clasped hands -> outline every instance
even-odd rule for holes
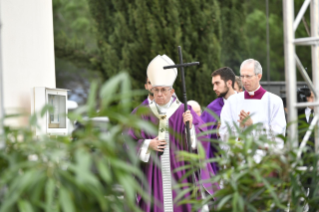
[[[253,123],[253,122],[250,116],[250,112],[246,112],[243,110],[241,110],[239,116],[239,120],[236,120],[240,123],[240,127],[247,127],[252,125]]]

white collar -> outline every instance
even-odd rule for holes
[[[157,104],[158,103],[155,103],[159,113],[162,114],[166,114],[167,111],[173,102],[174,99],[172,97],[169,102],[167,104],[163,105],[162,106]]]
[[[227,99],[226,99],[223,97],[222,97],[224,104],[226,103]],[[233,95],[237,94],[238,92],[234,90],[234,94]],[[231,95],[228,97],[229,98]]]
[[[306,107],[305,112],[307,122],[309,122],[309,118],[311,114],[311,111],[312,109],[308,107]]]
[[[260,84],[257,89],[253,91],[250,92],[246,91],[250,94],[248,95],[254,95],[255,92],[260,89]]]
[[[309,113],[310,114],[312,109],[308,107],[307,106],[305,110],[306,114]]]
[[[150,99],[148,95],[148,99],[147,97],[149,104],[154,100],[152,100]]]

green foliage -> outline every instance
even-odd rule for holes
[[[248,45],[249,51],[249,57],[257,59],[262,65],[264,72],[263,80],[266,80],[267,61],[266,24],[266,3],[258,1],[246,1],[246,8],[247,12],[246,21],[246,34],[249,39]],[[270,59],[270,77],[271,81],[283,81],[285,76],[284,63],[284,48],[283,7],[282,0],[275,0],[273,1],[269,1],[269,25]],[[308,68],[308,73],[311,78],[311,47],[299,46],[296,48],[296,52],[304,66]],[[296,38],[301,37],[308,37],[303,21],[301,21],[296,31]],[[304,1],[302,0],[294,0],[295,16],[296,17]],[[310,28],[309,8],[304,16],[304,17],[308,27]],[[298,73],[298,80],[303,80]]]
[[[222,189],[218,191],[212,196],[205,200],[199,201],[195,199],[185,200],[185,202],[193,202],[195,208],[200,208],[204,204],[210,204],[214,211],[231,211],[235,212],[260,211],[284,211],[289,208],[292,211],[303,211],[308,203],[311,212],[317,210],[318,194],[318,170],[317,166],[318,156],[314,154],[307,153],[305,157],[299,158],[297,153],[299,148],[289,149],[287,143],[292,141],[285,141],[286,145],[284,149],[280,150],[273,147],[275,143],[265,135],[253,135],[259,127],[259,125],[255,125],[243,130],[237,129],[236,136],[231,136],[227,142],[223,142],[215,140],[211,141],[225,148],[219,149],[219,155],[214,158],[206,160],[206,162],[217,162],[221,168],[220,172],[216,176],[212,176],[210,180],[213,183],[222,183]],[[184,158],[190,162],[189,167],[199,167],[203,164],[197,161],[193,159],[199,156],[186,154],[189,156]],[[256,155],[262,148],[265,155],[257,163]],[[309,187],[310,189],[309,195],[306,194]],[[306,147],[303,152],[307,151]],[[186,153],[179,153],[184,155]]]
[[[248,47],[248,43],[250,36],[246,36],[246,23],[245,25],[246,11],[245,4],[241,1],[228,0],[224,0],[219,2],[221,9],[221,19],[222,33],[223,35],[221,40],[222,42],[222,53],[221,58],[223,66],[227,66],[232,68],[236,75],[239,75],[239,71],[240,65],[242,61],[248,58],[248,54],[249,50]]]
[[[87,3],[87,0],[53,0],[54,29],[55,36],[64,33],[69,39],[75,38],[85,43],[85,47],[90,50],[96,49],[96,44],[94,38],[93,40],[94,34],[94,28],[92,25],[92,19],[90,15]],[[55,39],[55,41],[59,39]]]
[[[201,102],[206,101],[207,94],[210,89],[205,85],[210,84],[210,75],[213,70],[219,67],[220,55],[220,47],[218,41],[221,35],[218,1],[144,1],[138,0],[130,2],[118,1],[100,1],[89,1],[90,9],[96,24],[98,45],[101,56],[101,72],[108,77],[112,76],[121,70],[126,70],[131,76],[133,87],[137,88],[142,86],[145,82],[146,69],[149,62],[158,54],[166,54],[178,63],[177,46],[182,46],[184,55],[184,61],[188,62],[195,61],[200,61],[203,65],[197,68],[190,68],[186,72],[186,83],[190,88],[196,85],[197,89],[189,89],[189,98],[195,98]],[[175,84],[176,88],[180,87],[181,83],[179,78]],[[177,95],[181,95],[180,89],[176,89]]]
[[[0,211],[130,211],[139,211],[135,204],[135,193],[139,193],[146,199],[150,198],[145,195],[139,182],[145,182],[144,176],[139,168],[139,160],[136,156],[135,147],[135,142],[123,133],[127,128],[141,129],[149,133],[156,133],[152,125],[137,118],[147,111],[139,110],[138,115],[129,114],[133,95],[144,95],[144,92],[131,90],[130,78],[127,73],[120,73],[109,80],[99,89],[96,83],[92,84],[88,103],[80,108],[68,117],[81,122],[86,127],[74,135],[74,142],[69,137],[55,136],[49,137],[45,136],[35,137],[30,128],[11,129],[7,127],[3,137],[6,142],[6,147],[0,151]],[[291,211],[302,211],[307,203],[311,209],[317,209],[318,195],[318,155],[307,153],[304,148],[305,157],[299,159],[298,148],[289,149],[288,140],[283,150],[269,148],[259,164],[254,159],[257,151],[267,145],[271,147],[274,143],[264,135],[252,136],[258,125],[254,125],[244,130],[237,129],[240,141],[232,135],[227,143],[216,141],[210,141],[228,146],[228,150],[220,150],[220,155],[205,161],[206,153],[202,146],[198,146],[198,154],[193,154],[186,152],[178,152],[177,155],[190,163],[183,167],[188,170],[186,177],[202,167],[208,162],[216,161],[223,169],[209,180],[213,183],[223,183],[223,188],[204,200],[197,199],[198,187],[194,185],[184,185],[177,182],[176,188],[181,189],[178,194],[179,204],[192,203],[194,209],[200,209],[203,204],[210,204],[217,211],[274,211],[287,209],[288,205]],[[90,118],[102,116],[106,116],[111,120],[106,125],[107,132],[96,130],[91,119],[84,119],[85,114]],[[30,126],[36,126],[36,116],[31,116],[30,121]],[[182,195],[192,190],[192,195],[186,199]],[[48,106],[39,112],[43,115],[45,110],[53,110]],[[299,168],[306,165],[310,167],[303,169]],[[306,188],[311,188],[308,196]]]
[[[184,62],[200,61],[202,65],[197,68],[189,68],[186,72],[186,82],[189,87],[196,86],[196,89],[189,89],[189,99],[194,98],[204,104],[208,104],[214,95],[208,85],[211,85],[210,75],[212,71],[220,67],[220,46],[219,41],[222,36],[219,6],[216,0],[182,1],[178,0],[170,1],[146,1],[136,0],[131,2],[119,1],[88,1],[91,14],[88,14],[83,0],[77,4],[73,1],[55,0],[54,8],[57,28],[55,35],[55,45],[56,57],[69,61],[80,67],[95,71],[105,80],[124,70],[130,74],[133,88],[141,88],[145,82],[146,69],[149,62],[158,54],[166,54],[178,63],[177,45],[183,46]],[[175,85],[177,94],[181,96],[181,81],[178,79]],[[91,41],[96,42],[96,48],[89,48]],[[87,28],[87,23],[95,29]],[[67,28],[64,22],[70,23]],[[69,34],[71,28],[75,31]],[[88,36],[91,40],[88,44]]]
[[[211,87],[211,72],[222,66],[229,66],[239,75],[239,64],[246,58],[254,58],[261,62],[264,72],[263,80],[266,80],[267,60],[266,31],[266,3],[255,0],[244,1],[232,0],[196,0],[150,1],[136,0],[129,2],[124,1],[82,0],[53,0],[57,85],[61,87],[65,87],[75,91],[80,85],[85,93],[89,86],[83,86],[83,81],[95,78],[104,81],[122,71],[127,71],[132,79],[132,88],[142,88],[145,82],[145,74],[148,63],[158,54],[167,54],[178,64],[177,46],[182,46],[185,62],[198,61],[202,64],[198,67],[191,67],[186,70],[186,84],[188,88],[188,98],[197,100],[201,105],[206,105],[213,100],[216,96]],[[270,77],[272,81],[284,80],[283,12],[281,0],[269,1],[270,66]],[[309,75],[311,75],[311,52],[310,47],[297,46],[296,51],[304,66],[308,68]],[[303,22],[301,22],[296,32],[296,37],[306,37],[307,35]],[[177,95],[181,97],[181,80],[177,79],[175,85]],[[295,15],[299,10],[304,0],[295,0]],[[310,29],[309,10],[305,13],[305,20]],[[134,97],[137,102],[141,101],[143,97]],[[303,80],[298,73],[298,80]]]
[[[253,9],[255,10],[246,17],[247,28],[247,32],[254,33],[255,36],[252,36],[249,43],[251,52],[249,56],[256,59],[260,62],[262,66],[264,71],[263,80],[267,80],[267,53],[266,30],[266,25],[267,25],[265,12],[258,9]],[[270,44],[270,80],[284,80],[284,60],[283,37],[283,25],[282,18],[276,14],[270,13],[269,20]]]
[[[85,104],[87,96],[87,90],[90,88],[88,80],[97,79],[101,78],[100,73],[96,71],[99,65],[97,57],[98,57],[95,35],[95,29],[92,23],[93,21],[90,15],[87,0],[53,0],[54,35],[55,57],[56,79],[56,83],[57,87],[70,89],[70,98],[74,100],[76,96],[76,100],[80,105]]]
[[[122,133],[128,128],[139,128],[151,133],[155,131],[151,125],[138,119],[136,115],[131,115],[129,110],[132,96],[140,93],[132,90],[127,73],[122,73],[108,80],[99,90],[95,83],[91,85],[89,102],[70,115],[71,119],[78,119],[86,127],[74,135],[76,139],[72,141],[70,137],[56,136],[43,136],[35,137],[30,127],[17,129],[6,128],[4,136],[6,143],[6,147],[0,151],[0,211],[47,211],[65,211],[69,212],[76,211],[139,211],[135,204],[135,196],[136,192],[144,194],[139,183],[145,181],[143,175],[138,168],[139,161],[136,155],[134,142]],[[109,121],[106,126],[107,132],[97,130],[90,119],[83,119],[86,114],[89,118],[108,115]],[[30,120],[31,126],[36,126],[35,115]],[[94,100],[96,96],[101,100],[101,104]],[[43,110],[50,110],[53,108],[47,107]],[[116,104],[120,100],[120,105]]]

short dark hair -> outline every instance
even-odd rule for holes
[[[222,80],[226,83],[229,80],[233,81],[232,82],[232,88],[234,88],[235,79],[235,75],[233,71],[230,67],[223,67],[219,69],[218,69],[213,72],[211,76],[213,77],[218,76],[220,76]]]
[[[302,92],[306,97],[310,97],[311,95],[311,90],[307,87],[302,87],[304,88],[300,88],[300,89]]]

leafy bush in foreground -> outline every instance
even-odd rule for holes
[[[67,212],[84,211],[139,211],[135,204],[135,192],[143,193],[137,180],[143,181],[143,176],[137,165],[139,161],[136,154],[133,142],[122,133],[128,127],[141,128],[149,132],[153,130],[149,124],[139,120],[136,116],[130,114],[132,91],[130,87],[130,82],[127,74],[122,73],[112,78],[98,90],[97,85],[93,83],[90,90],[90,95],[88,103],[73,113],[69,115],[70,119],[81,121],[86,128],[76,134],[77,139],[73,142],[70,137],[56,136],[45,136],[35,137],[31,129],[36,126],[36,114],[30,120],[30,127],[15,129],[7,127],[2,138],[6,143],[6,147],[0,151],[0,211],[21,211],[25,212],[50,211],[63,211]],[[90,119],[83,119],[84,115],[88,117],[107,116],[110,121],[106,124],[107,132],[100,131],[95,129]],[[134,95],[141,93],[136,91]]]

